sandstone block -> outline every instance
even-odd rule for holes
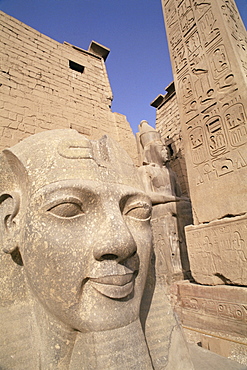
[[[239,217],[227,218],[209,223],[204,225],[188,226],[185,229],[189,256],[192,275],[197,283],[211,285],[222,284],[247,285],[247,251],[246,247],[247,233],[247,221],[246,216]]]

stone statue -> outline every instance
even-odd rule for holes
[[[191,208],[190,202],[188,198],[182,196],[180,187],[178,183],[176,175],[169,167],[167,150],[161,140],[160,134],[152,127],[146,121],[142,121],[139,127],[139,136],[140,146],[142,150],[142,165],[139,169],[144,185],[146,192],[151,199],[153,207],[152,218],[152,223],[154,238],[154,245],[156,250],[157,260],[157,274],[169,284],[174,281],[190,277],[190,271],[185,240],[184,229],[184,225],[192,223]]]
[[[1,159],[0,218],[2,244],[1,265],[1,297],[0,315],[1,319],[0,368],[37,370],[60,369],[64,370],[91,369],[193,369],[182,334],[163,291],[161,287],[156,286],[154,264],[151,259],[152,253],[152,238],[150,226],[151,201],[144,191],[136,170],[127,154],[110,138],[104,137],[98,141],[91,141],[72,130],[52,130],[31,136],[13,147],[3,151]]]

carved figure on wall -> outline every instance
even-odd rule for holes
[[[184,228],[185,225],[192,223],[191,206],[189,199],[182,196],[180,187],[177,180],[176,174],[170,169],[168,161],[168,154],[166,148],[162,142],[160,134],[152,127],[146,121],[142,121],[139,127],[139,140],[143,155],[142,161],[143,165],[139,169],[144,185],[146,192],[150,197],[153,205],[152,218],[152,224],[154,239],[154,246],[156,249],[158,269],[157,274],[165,279],[167,283],[184,278],[190,278],[190,272],[189,263],[185,241]]]
[[[168,302],[160,287],[155,283],[154,266],[150,261],[152,253],[152,239],[150,225],[151,201],[144,191],[136,170],[127,154],[111,139],[104,137],[98,141],[90,141],[73,130],[53,130],[31,136],[13,147],[3,151],[1,159],[0,220],[3,252],[1,256],[1,299],[0,312],[2,337],[0,341],[0,367],[6,369],[64,369],[174,369],[180,360],[183,364],[183,369],[192,369],[186,345]],[[156,311],[157,304],[161,309],[161,313]],[[160,329],[154,331],[155,325]]]

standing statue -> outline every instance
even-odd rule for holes
[[[11,148],[4,150],[1,157],[0,190],[0,229],[2,251],[0,280],[1,286],[0,323],[0,369],[55,370],[110,370],[193,369],[181,331],[162,288],[156,285],[154,265],[152,257],[152,238],[150,225],[151,201],[145,193],[137,172],[126,152],[107,136],[97,141],[91,141],[72,130],[53,130],[33,135]]]
[[[151,199],[153,207],[152,216],[152,224],[157,263],[157,275],[167,283],[169,284],[174,281],[186,278],[190,278],[190,272],[189,263],[185,241],[184,226],[188,224],[192,223],[191,206],[189,199],[182,196],[180,187],[178,183],[176,175],[169,167],[167,151],[161,140],[160,134],[152,127],[146,121],[142,121],[139,127],[139,146],[142,150],[142,166],[138,168],[144,184],[145,190]]]

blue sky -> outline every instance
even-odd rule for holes
[[[166,86],[173,80],[160,0],[0,0],[0,9],[10,15],[29,25],[44,34],[60,42],[66,41],[86,50],[92,39],[108,47],[111,51],[106,62],[109,77],[114,97],[112,110],[126,115],[134,132],[138,130],[138,125],[142,119],[147,119],[153,126],[155,122],[155,108],[150,107],[150,102],[159,94],[163,94]],[[247,0],[237,0],[236,2],[245,24],[247,24]]]

